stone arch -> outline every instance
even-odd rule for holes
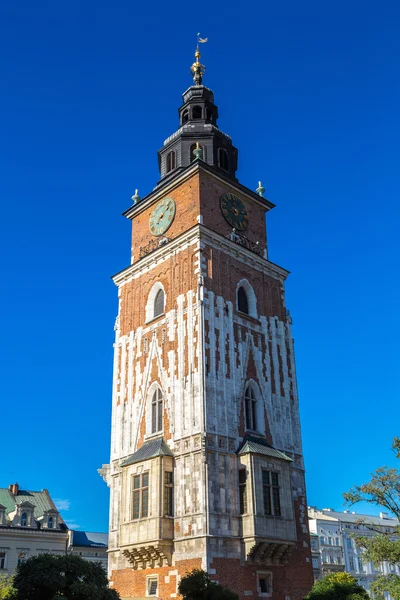
[[[148,295],[146,306],[146,323],[151,321],[165,312],[166,300],[165,289],[161,282],[157,281],[152,287]],[[164,309],[162,313],[158,312],[158,314],[155,313],[156,304],[156,300],[159,301],[161,295],[160,292],[162,292],[163,296],[164,305]]]
[[[254,318],[257,318],[257,301],[255,293],[252,287],[247,279],[241,279],[237,285],[236,290],[236,311],[243,312]],[[242,294],[241,289],[245,292],[247,301],[247,311],[239,311],[239,304],[240,294]]]

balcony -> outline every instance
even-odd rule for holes
[[[170,241],[168,237],[163,237],[160,239],[155,239],[150,241],[147,245],[139,247],[139,259],[140,259],[156,250],[166,244]]]
[[[258,241],[254,242],[245,236],[237,233],[237,232],[234,228],[231,233],[227,236],[229,240],[237,244],[258,255],[258,256],[266,258],[266,249],[264,249],[260,246]]]

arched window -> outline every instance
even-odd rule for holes
[[[157,388],[153,394],[151,404],[151,434],[157,433],[162,431],[163,427],[163,401],[161,389]]]
[[[250,384],[246,389],[245,396],[245,411],[246,429],[254,431],[258,430],[257,429],[257,401],[255,393],[253,388]]]
[[[24,511],[21,515],[21,526],[27,526],[27,522],[28,518],[27,517],[27,513],[25,512]]]
[[[176,165],[176,155],[175,151],[172,151],[168,153],[166,161],[166,167],[167,173],[175,169]]]
[[[49,515],[47,524],[48,528],[53,528],[53,518],[54,517],[50,516]]]
[[[218,163],[221,168],[227,171],[229,170],[229,165],[228,154],[226,150],[222,148],[218,148]]]
[[[213,117],[213,113],[211,109],[209,108],[207,108],[206,111],[206,118],[208,121],[212,121]]]
[[[190,111],[186,110],[182,113],[182,125],[183,125],[188,122],[189,118],[189,112]]]
[[[202,107],[200,106],[194,106],[193,109],[192,113],[192,117],[194,120],[197,119],[201,119],[202,117]]]
[[[163,314],[164,312],[164,291],[160,288],[156,295],[154,301],[154,305],[153,318],[155,318]]]
[[[246,279],[241,279],[238,283],[236,289],[236,310],[242,314],[246,314],[253,318],[257,319],[257,300],[254,291],[252,287]]]
[[[247,294],[243,286],[240,286],[237,293],[237,300],[238,310],[243,313],[248,315],[249,313],[249,306]]]

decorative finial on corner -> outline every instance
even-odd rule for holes
[[[132,199],[134,205],[136,205],[141,199],[138,193],[138,189],[136,189],[134,194],[131,199]]]
[[[200,63],[200,58],[201,56],[199,48],[199,43],[206,43],[208,40],[208,38],[201,38],[199,32],[197,35],[197,45],[195,53],[195,61],[191,67],[191,71],[193,75],[193,80],[195,85],[202,85],[202,79],[206,69],[205,66]]]
[[[195,159],[198,159],[203,160],[203,149],[200,145],[199,142],[196,142],[196,146],[193,152]]]
[[[259,181],[258,184],[258,189],[257,187],[256,191],[260,196],[263,196],[265,191],[265,189],[262,185],[261,181]]]

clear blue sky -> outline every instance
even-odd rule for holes
[[[239,179],[253,189],[262,178],[269,199],[277,205],[268,218],[270,259],[292,271],[287,284],[287,301],[293,315],[309,503],[340,508],[342,494],[352,483],[364,481],[373,468],[391,461],[390,439],[399,432],[399,283],[398,274],[400,94],[398,29],[400,6],[395,0],[376,2],[269,1],[198,4],[179,1],[138,3],[131,0],[0,0],[0,55],[2,91],[0,97],[1,297],[2,301],[0,487],[15,481],[27,489],[48,488],[54,498],[62,500],[64,519],[85,529],[107,530],[108,490],[95,470],[109,459],[113,326],[117,308],[117,290],[109,277],[130,263],[130,223],[120,216],[136,187],[145,196],[158,180],[156,149],[178,127],[177,112],[182,93],[190,84],[190,69],[197,30],[210,41],[202,49],[207,71],[204,83],[214,90],[222,130],[230,134],[239,150]]]

